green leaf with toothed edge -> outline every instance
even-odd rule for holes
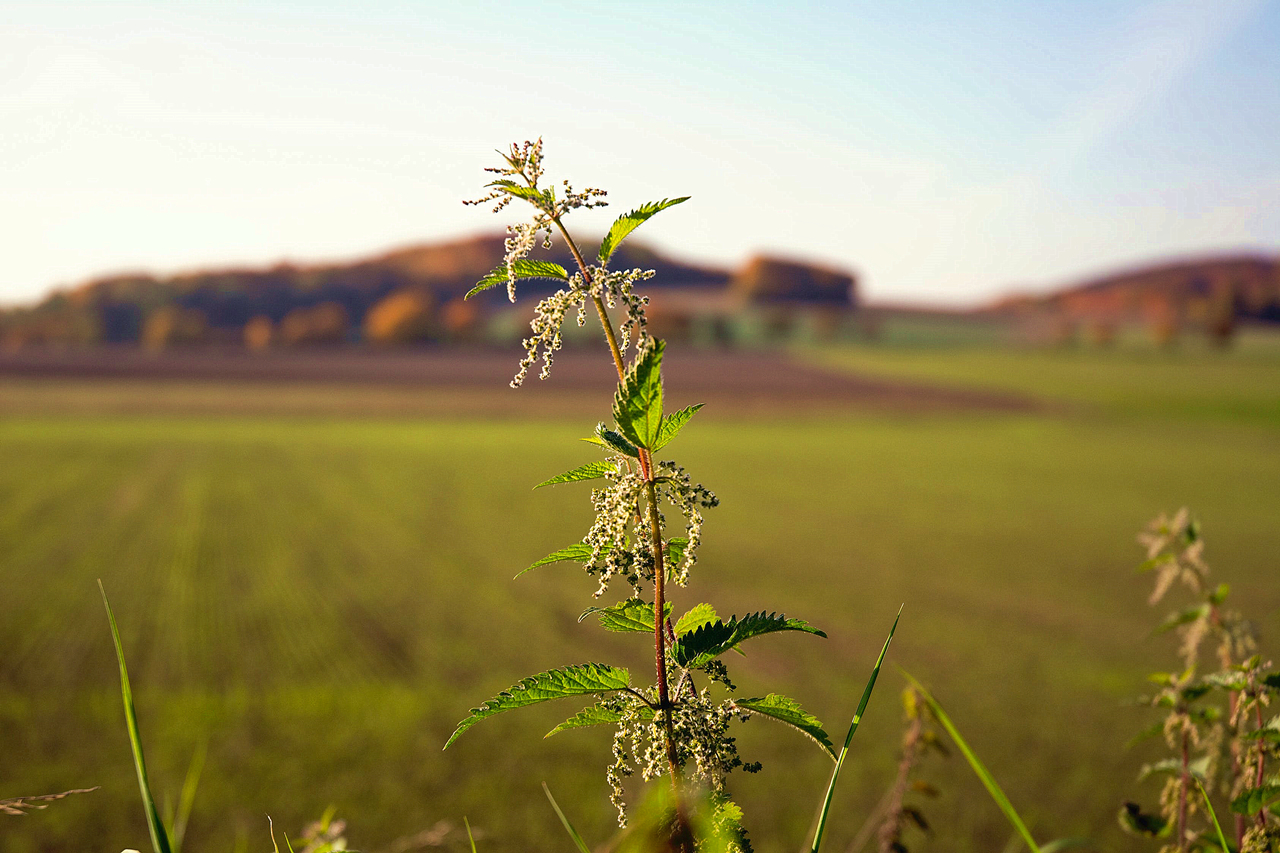
[[[788,619],[785,615],[761,611],[744,616],[741,620],[734,616],[727,622],[720,620],[706,624],[677,639],[672,650],[672,656],[678,665],[690,669],[702,666],[748,639],[766,634],[787,631],[798,631],[826,637],[824,632],[799,619]]]
[[[535,562],[517,574],[516,579],[534,569],[555,563],[572,561],[585,563],[591,556],[592,548],[585,543],[579,542],[558,550]],[[667,559],[673,564],[679,561],[683,554],[683,550],[687,545],[687,540],[682,538],[673,538],[668,541],[666,549]],[[602,557],[612,550],[612,545],[607,544],[602,546],[600,553]]]
[[[546,261],[519,259],[513,265],[516,279],[541,278],[565,281],[569,279],[568,271],[561,265]],[[509,281],[508,268],[505,262],[489,272],[463,297],[468,298],[490,288],[501,284],[504,285]]]
[[[623,240],[640,225],[662,210],[687,201],[689,196],[672,199],[664,199],[658,202],[647,203],[619,217],[613,224],[602,242],[598,254],[598,259],[601,264],[606,264]]]
[[[1247,789],[1231,801],[1230,808],[1232,812],[1252,816],[1259,812],[1274,799],[1280,796],[1280,784],[1268,784],[1261,787]]]
[[[598,704],[589,706],[558,725],[543,737],[549,737],[560,732],[572,729],[615,724],[622,719],[623,714]],[[641,706],[633,712],[635,718],[643,720],[653,720],[654,713],[652,709]]]
[[[579,618],[580,623],[587,615],[596,615],[599,619],[601,626],[610,631],[620,633],[631,632],[652,634],[654,630],[654,607],[652,603],[634,598],[630,598],[616,604],[603,608],[589,607]],[[669,617],[671,612],[671,603],[664,603],[664,617]]]
[[[551,478],[538,484],[534,489],[557,484],[580,481],[586,481],[603,478],[618,471],[615,464],[609,461],[594,461]]]
[[[516,575],[516,579],[534,569],[546,565],[568,561],[584,562],[590,558],[592,551],[591,546],[584,543],[575,543],[567,547],[556,551],[537,561]],[[611,546],[604,546],[601,550],[602,555],[611,550]]]
[[[762,698],[738,699],[731,700],[735,707],[780,721],[802,732],[823,748],[834,761],[835,757],[834,746],[819,720],[803,710],[796,701],[785,696],[771,693]]]
[[[688,545],[688,539],[683,537],[674,537],[668,540],[666,548],[666,553],[668,560],[668,568],[682,562]]]
[[[661,377],[661,365],[665,343],[655,339],[652,344],[643,351],[629,367],[615,393],[613,408],[614,417],[623,436],[637,447],[652,449],[656,444],[662,419],[663,393]]]
[[[693,630],[718,621],[718,616],[713,606],[707,603],[700,603],[689,609],[677,622],[675,626],[675,634],[679,637]]]
[[[519,184],[509,179],[499,179],[489,183],[485,186],[499,189],[509,195],[527,201],[544,210],[546,205],[555,203],[554,189],[540,190],[524,185]]]
[[[1181,611],[1172,613],[1163,620],[1153,633],[1158,634],[1165,633],[1173,629],[1190,623],[1207,616],[1210,612],[1210,605],[1202,604]]]
[[[638,458],[638,449],[618,432],[609,428],[602,423],[597,425],[595,436],[584,438],[582,440],[612,451],[634,458]]]
[[[581,695],[613,692],[630,688],[630,675],[627,670],[596,663],[587,663],[544,672],[526,678],[486,702],[471,710],[470,715],[460,723],[445,745],[445,750],[463,733],[479,721],[505,711],[562,698]]]
[[[658,451],[672,440],[697,411],[701,409],[704,404],[697,404],[676,411],[662,417],[656,441],[653,450]]]

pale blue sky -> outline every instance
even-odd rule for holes
[[[757,249],[810,258],[856,269],[872,299],[974,304],[1015,287],[1044,288],[1099,271],[1161,257],[1237,249],[1280,250],[1280,0],[1110,2],[657,3],[117,3],[5,2],[0,3],[0,299],[11,304],[107,271],[349,258],[402,244],[499,229],[507,220],[458,203],[476,194],[495,147],[539,133],[546,138],[549,175],[609,189],[613,207],[576,215],[579,230],[602,231],[612,216],[641,201],[689,193],[694,200],[646,224],[645,236],[683,257],[735,264]]]

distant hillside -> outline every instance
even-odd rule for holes
[[[1102,276],[1043,296],[1015,296],[1004,299],[992,307],[993,311],[1014,313],[1049,310],[1083,318],[1098,317],[1127,320],[1149,319],[1152,315],[1175,311],[1194,317],[1203,315],[1216,305],[1227,306],[1236,317],[1280,321],[1280,258],[1260,255],[1232,255],[1161,263]]]
[[[465,302],[461,298],[482,276],[498,265],[503,255],[503,236],[492,235],[451,242],[419,245],[344,264],[299,265],[211,270],[160,278],[143,273],[97,278],[70,290],[53,294],[35,306],[0,313],[0,338],[8,348],[54,344],[146,344],[158,347],[184,343],[313,344],[366,339],[385,342],[460,338],[475,334],[488,318],[506,307],[505,291],[497,287]],[[686,304],[717,314],[731,313],[752,302],[854,306],[853,276],[794,262],[755,258],[737,276],[727,270],[678,262],[638,242],[628,242],[614,255],[613,268],[640,267],[657,269],[659,275],[650,282],[657,303],[665,299],[674,310]],[[548,253],[534,254],[573,268],[572,258],[559,245]],[[537,296],[550,292],[549,282],[522,283],[522,294]]]

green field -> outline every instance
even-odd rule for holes
[[[333,803],[359,850],[411,850],[396,840],[468,816],[485,852],[571,849],[538,787],[545,779],[590,840],[612,832],[603,779],[608,740],[604,732],[540,736],[574,707],[532,709],[478,725],[445,754],[439,747],[468,708],[530,672],[589,659],[623,664],[647,674],[644,644],[576,622],[595,584],[567,563],[511,580],[530,561],[581,537],[590,519],[585,486],[530,492],[531,484],[592,457],[580,442],[595,418],[362,417],[359,406],[306,418],[282,398],[281,415],[212,405],[236,395],[228,386],[170,386],[203,406],[117,414],[110,384],[0,381],[0,666],[1,798],[101,784],[102,789],[22,818],[0,818],[0,848],[11,852],[146,847],[106,622],[94,579],[103,578],[121,624],[155,783],[173,799],[197,743],[209,747],[187,851],[270,850],[266,815],[292,831]],[[726,612],[776,608],[825,628],[830,640],[791,635],[762,641],[734,669],[743,692],[785,691],[842,733],[894,612],[906,606],[890,660],[928,683],[1042,838],[1086,834],[1106,849],[1131,849],[1113,820],[1122,797],[1154,803],[1158,785],[1132,781],[1151,748],[1126,750],[1123,743],[1152,719],[1127,703],[1149,670],[1173,664],[1171,643],[1148,635],[1153,622],[1133,534],[1155,513],[1191,504],[1204,523],[1210,565],[1259,626],[1265,650],[1280,649],[1280,348],[1261,336],[1228,353],[1076,352],[857,348],[807,351],[804,358],[887,377],[1014,391],[1045,402],[1039,413],[834,413],[744,418],[705,411],[670,450],[719,496],[692,588],[675,592],[677,608],[707,598]],[[808,741],[762,720],[741,728],[743,756],[764,760],[765,772],[735,782],[759,851],[798,849],[812,820],[830,766]],[[899,734],[901,676],[888,667],[854,746],[825,850],[842,851],[893,777]],[[926,768],[944,795],[927,807],[937,835],[914,850],[999,850],[1011,834],[969,770],[956,758]]]

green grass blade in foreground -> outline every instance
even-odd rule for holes
[[[1037,845],[1020,816],[994,778],[977,757],[941,707],[931,695],[914,677],[904,672],[906,677],[925,700],[934,715],[960,750],[993,799],[1033,853],[1043,853],[1042,849]]]
[[[472,853],[477,853],[477,850],[471,828],[469,824],[469,820],[464,815],[464,825],[466,829],[471,852]]]
[[[565,829],[568,833],[581,853],[592,853],[589,848],[558,805],[547,785],[544,781],[542,784],[547,797]]]
[[[881,668],[901,616],[901,607],[884,643],[869,679],[866,685],[848,731],[842,748],[837,759],[821,809],[811,848],[811,853],[818,853],[828,817],[836,783],[853,737],[859,725],[875,686]]]
[[[171,825],[173,853],[180,853],[194,803],[207,753],[207,744],[202,741],[194,753],[182,788],[177,812]]]
[[[102,582],[98,581],[108,617],[118,660],[123,704],[139,787],[148,821],[148,826],[155,853],[172,853],[167,833],[158,813],[150,788],[139,733],[132,692],[118,628]]]
[[[1208,794],[1203,784],[1198,777],[1193,777],[1201,793],[1205,803],[1206,809],[1213,823],[1219,842],[1224,853],[1228,853],[1231,849],[1228,844],[1225,834],[1217,816]]]

